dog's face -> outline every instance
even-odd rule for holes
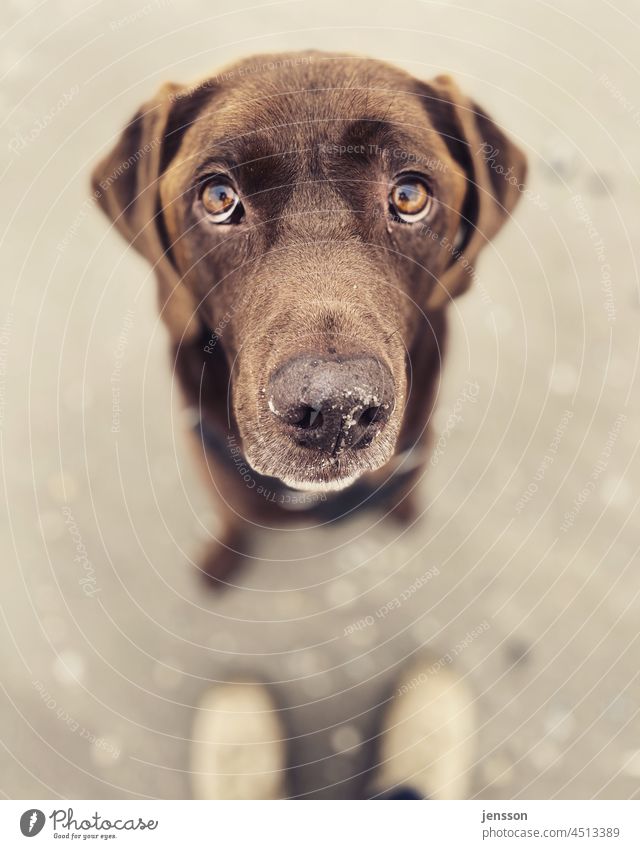
[[[193,88],[169,86],[140,110],[114,150],[93,173],[95,194],[123,233],[154,264],[158,276],[163,314],[177,344],[189,343],[203,327],[212,335],[202,354],[224,351],[229,381],[218,390],[228,398],[246,458],[256,470],[301,488],[342,488],[364,472],[382,467],[392,457],[409,393],[422,389],[411,377],[421,369],[411,356],[419,337],[429,332],[429,315],[469,285],[477,252],[495,233],[516,202],[525,171],[524,157],[481,110],[463,97],[448,77],[425,83],[377,61],[314,53],[252,58]]]

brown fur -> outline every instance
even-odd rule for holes
[[[423,444],[446,337],[444,307],[471,284],[474,263],[482,246],[497,233],[516,203],[526,172],[525,157],[478,106],[466,98],[448,76],[421,83],[402,71],[375,60],[314,52],[252,57],[193,87],[168,85],[140,109],[108,156],[95,168],[93,180],[101,205],[120,231],[153,265],[157,276],[161,311],[171,336],[177,374],[187,401],[209,426],[228,436],[255,471],[306,488],[336,489],[361,476],[374,482],[387,476],[394,453]],[[394,379],[396,404],[388,423],[369,447],[330,458],[289,441],[268,408],[265,389],[269,377],[284,360],[298,354],[374,355],[388,367]],[[269,524],[288,519],[291,515],[249,486],[237,469],[211,455],[212,481],[219,494],[227,530],[203,568],[220,578],[232,567],[245,522]],[[400,223],[388,215],[389,182],[406,170],[428,176],[438,207],[429,225]],[[215,226],[203,216],[196,186],[200,178],[212,172],[231,175],[243,199],[247,216],[240,225]],[[412,482],[408,477],[403,492],[394,494],[397,515],[409,515],[412,507],[403,497]],[[486,150],[495,150],[489,167]]]

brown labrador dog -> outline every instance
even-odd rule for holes
[[[526,158],[494,122],[445,75],[426,83],[380,61],[325,53],[311,52],[252,57],[192,87],[168,84],[134,116],[113,149],[93,171],[94,194],[119,231],[152,265],[157,278],[161,313],[171,336],[176,371],[188,404],[197,412],[195,430],[206,455],[209,477],[219,497],[225,530],[202,566],[212,578],[224,579],[244,546],[248,526],[304,518],[306,522],[334,520],[360,506],[381,506],[405,521],[413,514],[413,489],[425,457],[427,430],[443,353],[446,305],[470,285],[479,250],[496,234],[516,204],[525,180]]]

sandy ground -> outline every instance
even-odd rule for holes
[[[477,2],[280,2],[243,9],[202,2],[95,3],[16,0],[3,4],[0,176],[3,285],[0,318],[0,441],[6,508],[2,519],[0,605],[0,793],[8,797],[189,797],[188,741],[193,705],[208,683],[252,671],[275,683],[289,732],[295,792],[333,798],[359,794],[371,756],[369,741],[402,660],[422,646],[454,663],[475,689],[481,722],[473,791],[481,797],[640,797],[638,462],[638,187],[640,108],[637,57],[640,18],[633,2]],[[309,46],[364,53],[388,59],[425,78],[447,69],[519,140],[531,159],[531,193],[479,265],[480,285],[452,309],[452,345],[433,423],[442,445],[419,489],[424,518],[404,534],[368,515],[334,529],[258,534],[256,559],[222,598],[203,592],[192,563],[217,522],[184,440],[184,419],[172,389],[165,333],[156,320],[153,285],[146,266],[119,241],[87,199],[87,170],[139,104],[165,79],[190,80],[244,54]]]

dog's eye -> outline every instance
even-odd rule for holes
[[[419,178],[412,176],[403,176],[392,186],[389,196],[390,211],[403,221],[409,223],[421,220],[427,216],[433,207],[433,198],[426,184]]]
[[[228,184],[216,179],[206,184],[202,192],[202,204],[209,215],[210,219],[216,223],[224,223],[229,222],[232,217],[237,219],[239,213],[242,214],[242,205],[238,193]]]

